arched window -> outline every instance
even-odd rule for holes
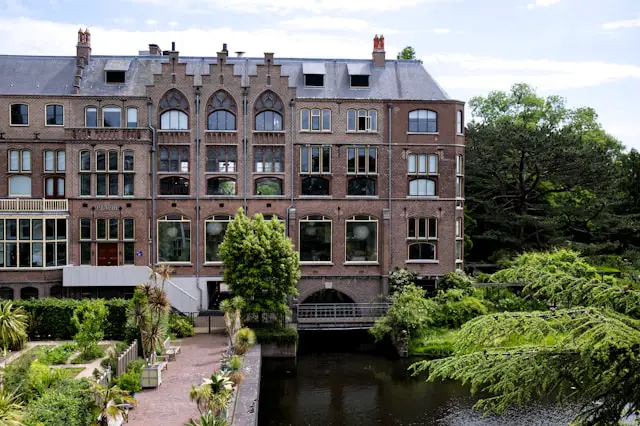
[[[159,195],[189,195],[189,179],[182,177],[172,176],[160,178],[160,188]]]
[[[208,130],[229,131],[236,130],[236,118],[237,106],[232,96],[227,92],[223,90],[219,90],[212,95],[207,105],[208,119]]]
[[[269,90],[262,93],[255,103],[256,120],[255,129],[258,131],[279,131],[283,130],[283,123],[284,105],[279,97],[272,91]]]
[[[13,300],[14,296],[14,291],[12,288],[6,287],[0,287],[0,300]]]
[[[408,132],[425,133],[434,133],[438,131],[437,120],[438,115],[437,112],[430,110],[416,110],[409,112],[409,125]]]
[[[163,130],[185,130],[189,128],[188,118],[189,110],[189,104],[185,96],[179,91],[175,89],[171,89],[165,93],[159,103],[160,121],[160,128]]]
[[[377,182],[375,178],[367,177],[357,177],[349,179],[348,184],[348,195],[361,196],[376,196],[376,184]]]
[[[302,189],[301,191],[302,195],[330,195],[329,180],[325,178],[317,177],[306,177],[302,179]]]
[[[20,291],[20,298],[23,299],[36,299],[39,297],[39,293],[37,288],[33,287],[23,287]]]
[[[330,217],[316,215],[301,217],[299,224],[299,243],[298,248],[300,255],[301,262],[330,262],[332,258],[332,221]]]
[[[255,180],[255,195],[261,195],[274,196],[283,194],[282,187],[282,180],[277,178],[260,178]]]
[[[207,195],[236,195],[236,182],[234,179],[221,177],[215,177],[207,179]]]
[[[159,218],[157,223],[158,241],[158,262],[190,262],[190,219],[184,216],[176,215],[167,215]]]
[[[376,217],[363,215],[357,215],[346,220],[346,262],[377,262],[378,258],[377,254],[378,244],[377,246],[378,221]]]
[[[435,180],[429,179],[414,179],[409,182],[409,196],[436,196],[436,187]]]
[[[436,248],[435,244],[427,243],[414,243],[409,245],[408,252],[408,260],[436,260]]]
[[[220,258],[218,256],[219,245],[222,243],[228,224],[233,220],[233,216],[223,215],[217,215],[209,217],[205,221],[205,262],[219,262]]]

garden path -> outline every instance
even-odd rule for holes
[[[176,360],[169,363],[168,368],[162,372],[162,383],[159,388],[144,390],[136,394],[137,405],[129,414],[128,426],[147,426],[152,425],[175,426],[181,426],[191,418],[198,419],[199,415],[196,404],[190,401],[189,394],[192,385],[201,385],[203,378],[208,378],[219,365],[222,354],[226,347],[227,340],[225,334],[197,334],[193,337],[181,339],[181,353],[177,355]]]

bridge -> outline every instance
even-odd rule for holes
[[[304,304],[293,305],[293,321],[297,323],[298,330],[344,330],[367,329],[372,327],[374,322],[385,314],[389,306],[387,303],[328,303]]]

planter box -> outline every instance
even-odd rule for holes
[[[297,350],[297,343],[286,344],[268,343],[262,343],[261,346],[262,357],[269,358],[296,358]]]
[[[155,388],[160,386],[161,382],[161,375],[162,367],[161,363],[156,365],[143,368],[141,376],[141,384],[142,388]]]

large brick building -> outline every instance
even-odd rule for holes
[[[464,150],[463,103],[449,98],[418,61],[385,60],[384,39],[375,37],[372,60],[275,58],[271,52],[261,58],[229,57],[226,46],[212,58],[181,57],[175,49],[163,52],[156,44],[134,56],[94,56],[91,51],[89,31],[79,31],[76,57],[0,56],[0,158],[7,161],[0,168],[0,296],[18,298],[54,295],[74,297],[123,295],[147,277],[149,264],[171,263],[175,271],[169,296],[186,311],[213,305],[221,289],[223,270],[216,253],[227,223],[238,209],[280,218],[300,255],[303,266],[298,301],[319,300],[328,293],[365,303],[388,291],[388,273],[396,267],[408,267],[426,281],[462,267]]]

